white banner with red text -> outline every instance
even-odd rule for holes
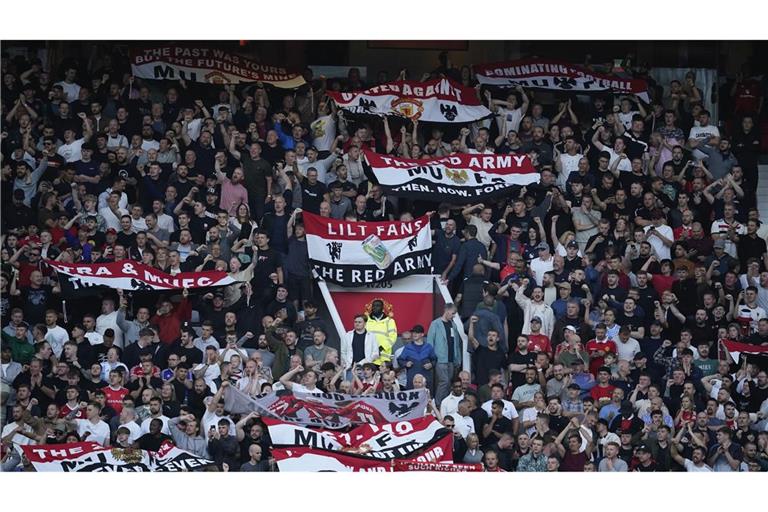
[[[509,192],[511,187],[528,185],[538,182],[540,176],[527,155],[501,154],[486,155],[459,154],[429,159],[414,160],[382,155],[364,149],[365,162],[369,173],[386,191],[391,191],[401,197],[425,199],[438,202],[465,203],[473,202]]]
[[[272,455],[276,461],[279,471],[284,472],[392,472],[397,461],[380,459],[353,454],[308,447],[289,447],[287,448],[273,448]],[[437,463],[441,460],[451,461],[453,456],[453,436],[448,433],[437,441],[421,449],[419,454],[407,459],[406,462],[417,463]]]
[[[22,446],[23,453],[37,472],[178,472],[200,470],[215,463],[180,449],[167,441],[162,444],[159,451],[155,452],[145,450],[104,447],[94,442],[85,442],[43,446],[27,445]]]
[[[361,425],[348,432],[338,432],[326,430],[315,430],[266,417],[261,418],[268,428],[270,438],[274,446],[302,446],[359,455],[386,460],[409,457],[414,453],[434,443],[446,435],[453,434],[431,415],[416,419],[380,424],[369,424]],[[453,462],[450,458],[443,458],[437,462]]]
[[[490,116],[491,112],[480,101],[475,90],[446,78],[423,82],[413,81],[397,81],[378,85],[363,91],[349,92],[328,91],[327,93],[339,107],[353,114],[369,114],[383,116],[399,116],[412,120],[448,123],[468,123]]]
[[[225,272],[219,271],[191,272],[182,272],[175,275],[171,275],[141,263],[130,260],[109,263],[77,264],[61,263],[46,259],[46,263],[60,275],[60,283],[63,290],[67,289],[80,290],[98,286],[102,286],[117,289],[137,291],[163,291],[190,288],[198,288],[220,286],[232,284],[237,282]]]
[[[298,88],[306,83],[300,73],[292,72],[282,67],[263,64],[246,57],[221,49],[208,47],[204,44],[198,45],[185,44],[132,48],[130,52],[132,74],[138,78],[162,80],[185,80],[189,82],[217,84],[234,84],[262,82],[281,88]]]
[[[609,91],[616,94],[636,95],[645,102],[649,102],[648,85],[645,80],[621,77],[614,75],[593,72],[582,66],[552,59],[529,58],[520,60],[477,65],[473,67],[478,82],[485,85],[505,87],[522,87],[534,89],[546,89],[577,93]]]
[[[305,228],[310,262],[318,276],[326,281],[349,287],[360,287],[372,282],[389,281],[414,274],[428,274],[432,272],[432,244],[429,219],[426,215],[407,222],[394,221],[380,222],[361,222],[337,220],[303,212],[302,216]]]
[[[229,385],[224,394],[225,409],[233,414],[242,414],[255,411],[278,419],[291,424],[332,429],[342,429],[352,425],[369,424],[379,424],[416,419],[423,416],[428,400],[427,391],[423,389],[402,391],[388,393],[384,392],[367,395],[349,395],[337,393],[295,393],[285,390],[278,391],[252,398]]]

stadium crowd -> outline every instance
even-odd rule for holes
[[[768,231],[756,208],[762,85],[746,75],[734,82],[725,122],[714,125],[692,71],[682,83],[652,84],[650,104],[634,96],[555,94],[546,91],[476,87],[494,116],[465,126],[346,114],[327,98],[326,90],[357,90],[369,86],[353,68],[343,80],[305,75],[308,85],[292,91],[259,83],[234,86],[134,79],[127,61],[107,55],[89,66],[70,59],[45,68],[40,61],[2,56],[2,273],[0,280],[2,331],[3,471],[25,469],[20,445],[92,441],[105,445],[156,450],[165,441],[215,461],[219,470],[271,471],[269,434],[257,414],[230,416],[220,398],[230,385],[252,396],[282,388],[366,393],[424,387],[432,391],[429,411],[454,432],[454,461],[482,463],[490,471],[768,471],[768,368],[765,355],[730,356],[723,340],[768,347]],[[328,341],[331,325],[318,315],[321,299],[312,284],[301,211],[357,221],[395,220],[432,211],[434,268],[455,298],[430,325],[399,326],[378,301],[333,348]],[[438,204],[395,197],[367,180],[360,148],[418,159],[463,152],[527,154],[540,172],[540,182],[478,205]],[[66,295],[45,260],[90,263],[135,260],[172,274],[216,269],[229,272],[238,283],[204,292],[107,291],[97,296]],[[445,75],[467,86],[477,86],[469,67],[455,68],[445,60],[422,80]],[[471,369],[460,365],[465,347],[471,354]],[[466,338],[451,321],[457,314],[466,328]]]

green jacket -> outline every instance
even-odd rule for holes
[[[290,366],[290,355],[287,347],[283,341],[274,335],[275,327],[268,327],[265,332],[269,344],[270,350],[275,354],[275,359],[272,365],[272,370],[273,378],[277,381],[283,374],[287,373]],[[304,360],[303,352],[297,348],[295,354],[300,356],[303,364]]]
[[[35,353],[35,349],[34,345],[29,343],[26,339],[21,339],[11,336],[4,332],[2,332],[2,338],[3,344],[10,345],[12,352],[12,359],[21,364],[29,364]]]

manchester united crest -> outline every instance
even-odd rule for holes
[[[446,176],[453,182],[457,184],[463,184],[467,182],[469,178],[469,175],[466,169],[446,169]]]
[[[418,120],[421,116],[424,110],[423,102],[414,98],[400,98],[392,102],[391,107],[392,110],[411,120]]]

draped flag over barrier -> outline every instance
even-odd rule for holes
[[[316,394],[284,391],[279,391],[253,398],[229,386],[224,394],[225,409],[233,414],[241,414],[256,411],[263,415],[271,416],[290,424],[336,429],[341,429],[352,425],[367,424],[380,424],[404,420],[422,418],[428,399],[427,391],[423,389],[364,395],[349,395],[337,393],[320,393]]]
[[[441,439],[446,435],[450,436],[451,432],[440,424],[433,416],[426,416],[421,418],[377,425],[369,424],[359,426],[346,433],[308,428],[265,417],[263,421],[268,427],[270,438],[275,446],[302,446],[365,456],[373,458],[387,460],[407,457]],[[445,455],[437,462],[453,462],[450,458],[446,459]]]
[[[145,450],[104,447],[96,443],[90,442],[73,443],[47,446],[23,445],[22,450],[37,472],[176,472],[198,470],[214,464],[211,460],[205,459],[178,448],[168,441],[161,444],[160,451],[154,452]]]
[[[281,472],[326,472],[392,472],[398,460],[386,460],[335,451],[299,446],[300,447],[276,448],[272,450],[272,454],[276,461],[278,468]],[[440,460],[451,460],[453,455],[453,441],[451,433],[446,433],[442,438],[432,444],[423,448],[419,454],[406,460],[406,462],[415,463],[438,464]]]

